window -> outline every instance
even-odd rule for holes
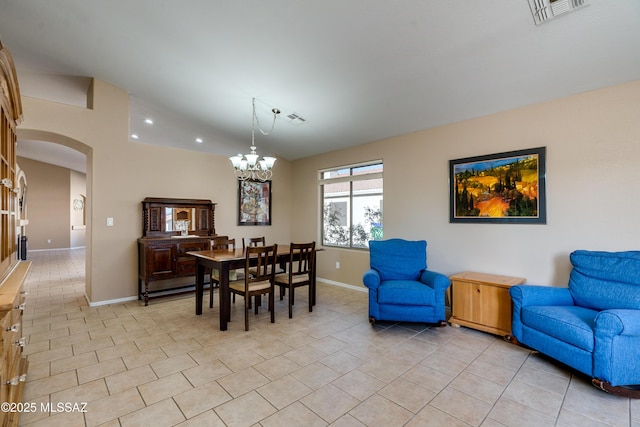
[[[352,248],[368,248],[368,240],[378,240],[383,238],[383,165],[382,160],[368,163],[342,167],[320,171],[319,181],[322,198],[322,245]]]

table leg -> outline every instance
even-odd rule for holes
[[[310,286],[312,287],[312,305],[316,305],[316,265],[315,258],[316,260],[316,255],[314,252],[313,257],[313,261],[312,270]]]
[[[220,330],[223,331],[227,330],[227,324],[230,319],[230,302],[229,279],[229,263],[221,263],[220,270],[219,284],[219,288],[220,324]]]
[[[195,309],[196,315],[201,315],[202,313],[203,298],[204,286],[204,281],[205,265],[197,261],[196,265],[197,269],[196,278],[196,295],[195,302],[196,306]]]

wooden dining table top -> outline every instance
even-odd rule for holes
[[[239,248],[234,249],[213,249],[187,252],[187,254],[197,257],[221,262],[222,261],[227,261],[243,259],[246,257],[245,249]],[[290,252],[290,245],[278,245],[276,256],[288,255]]]
[[[187,254],[197,257],[219,262],[246,259],[245,249],[239,248],[234,249],[213,249],[187,252]],[[290,253],[290,244],[278,244],[276,256],[281,257]],[[324,250],[321,248],[316,248],[316,252]]]

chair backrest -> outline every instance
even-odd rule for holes
[[[277,253],[277,244],[267,246],[251,246],[246,248],[245,275],[245,283],[248,285],[253,282],[261,282],[267,280],[271,280],[273,283],[275,276]]]
[[[570,275],[569,289],[576,305],[597,310],[616,309],[640,309],[640,251],[612,252],[579,250],[571,253],[570,258],[573,268]]]
[[[235,239],[232,239],[227,238],[223,239],[215,239],[211,241],[211,249],[220,249],[235,250]]]
[[[210,249],[218,249],[222,247],[222,245],[230,238],[227,236],[214,236],[210,241]]]
[[[308,243],[290,243],[290,252],[289,267],[288,269],[290,278],[291,280],[294,276],[309,275],[313,268],[315,261],[315,241]]]
[[[423,240],[417,241],[411,241],[400,239],[391,239],[387,240],[375,240],[369,241],[370,257],[370,267],[378,271],[382,281],[387,280],[418,280],[422,271],[427,268],[426,257],[426,252],[427,242]]]
[[[262,237],[244,238],[242,240],[243,246],[243,250],[249,247],[261,246],[265,246],[266,242],[265,237],[263,236]]]

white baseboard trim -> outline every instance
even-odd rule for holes
[[[85,246],[82,246],[78,247],[60,248],[40,249],[28,249],[28,253],[27,254],[30,252],[39,252],[58,251],[76,250],[79,249],[86,249],[86,247]]]
[[[86,294],[85,293],[85,298],[90,307],[95,307],[107,305],[112,304],[116,304],[137,300],[137,296],[134,296],[116,299],[95,302],[91,302]]]
[[[112,304],[117,304],[137,300],[137,296],[134,296],[116,299],[95,302],[91,302],[85,293],[85,298],[90,307],[95,307],[107,305]],[[347,288],[355,291],[362,292],[368,292],[368,289],[365,287],[360,287],[326,279],[321,278],[317,278],[317,281],[331,285],[336,286]]]
[[[325,283],[330,285],[342,287],[361,292],[368,292],[368,288],[351,285],[340,282],[330,280],[321,278],[319,278],[315,279],[319,282]]]

